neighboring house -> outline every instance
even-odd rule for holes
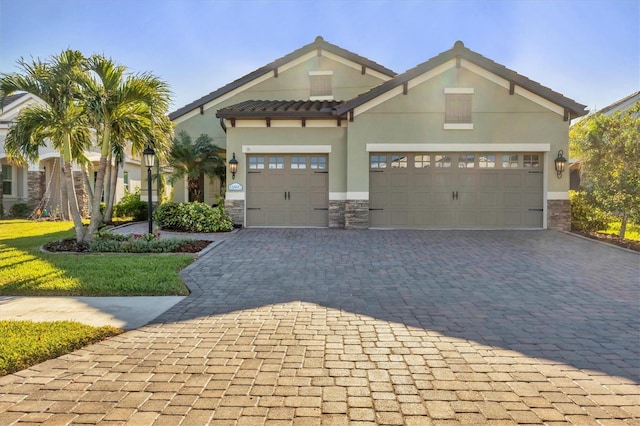
[[[615,102],[597,111],[596,113],[601,113],[606,116],[610,116],[618,112],[622,112],[626,111],[638,102],[640,101],[640,90]],[[569,159],[570,181],[570,190],[578,190],[581,188],[582,168],[582,159]]]
[[[543,228],[570,229],[569,173],[557,178],[553,163],[559,151],[568,152],[569,120],[587,114],[584,106],[466,48],[460,41],[454,47],[400,75],[376,63],[316,37],[315,41],[213,92],[170,114],[177,131],[185,130],[194,137],[202,133],[210,134],[216,144],[227,149],[227,160],[237,159],[239,169],[233,177],[228,167],[225,206],[236,222],[245,226],[313,226],[355,229],[370,228]]]
[[[53,215],[59,212],[67,211],[68,207],[63,205],[62,165],[59,152],[48,146],[39,149],[39,163],[30,163],[25,167],[9,162],[4,151],[4,141],[11,125],[23,107],[42,101],[30,94],[20,93],[5,98],[0,110],[0,162],[2,173],[2,199],[4,208],[7,212],[14,205],[18,203],[26,203],[34,210],[39,209]],[[139,158],[133,159],[129,150],[126,156],[124,167],[119,169],[118,182],[116,192],[116,202],[124,195],[125,188],[132,190],[141,185],[141,163]],[[80,210],[85,217],[89,215],[89,199],[86,187],[86,180],[80,168],[75,164],[74,169],[74,181]],[[92,185],[95,180],[95,174],[99,163],[100,153],[92,150],[86,153],[87,158],[96,166],[88,171]]]

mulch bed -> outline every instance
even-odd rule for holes
[[[43,245],[44,249],[50,252],[77,252],[81,253],[85,252],[89,252],[89,244],[84,242],[78,243],[75,238],[69,238],[50,242]],[[193,240],[187,242],[172,252],[177,253],[198,253],[209,245],[213,241],[201,240]]]
[[[631,240],[625,239],[620,239],[619,236],[615,235],[604,234],[592,232],[572,231],[573,233],[589,238],[601,241],[612,244],[629,249],[635,251],[640,252],[640,241]]]

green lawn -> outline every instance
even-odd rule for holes
[[[128,296],[151,295],[188,295],[188,290],[178,276],[178,272],[193,261],[193,256],[181,254],[80,254],[40,253],[40,246],[46,242],[74,236],[73,226],[71,222],[38,222],[23,220],[0,220],[0,295],[29,296],[52,296],[56,295],[73,296]]]
[[[0,321],[0,340],[1,344],[0,359],[0,376],[12,373],[52,358],[60,356],[87,345],[121,333],[122,331],[111,326],[95,327],[68,321],[46,322],[16,321]]]
[[[629,222],[625,233],[625,239],[631,240],[640,241],[640,225]],[[602,230],[598,232],[609,234],[619,235],[621,223],[619,222],[612,222],[606,230]]]

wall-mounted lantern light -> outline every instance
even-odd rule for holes
[[[235,176],[238,169],[238,161],[235,156],[235,152],[234,154],[233,152],[232,159],[228,161],[229,169],[232,175],[232,179],[235,179]]]
[[[562,175],[565,170],[567,162],[567,160],[563,155],[563,151],[559,150],[556,158],[554,161],[555,169],[559,180],[562,176]]]

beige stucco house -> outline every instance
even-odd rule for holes
[[[54,215],[67,211],[68,207],[64,205],[62,170],[62,165],[59,152],[48,145],[39,148],[39,161],[35,163],[30,163],[26,166],[21,166],[9,161],[4,150],[4,141],[12,123],[24,107],[42,101],[33,95],[25,93],[19,93],[5,98],[0,110],[0,169],[2,173],[2,202],[4,209],[8,212],[13,205],[20,203],[27,204],[34,212],[38,209],[48,215]],[[133,156],[129,147],[126,151],[123,167],[119,168],[118,173],[115,200],[120,200],[127,189],[132,191],[141,185],[141,158]],[[74,163],[74,182],[80,210],[84,216],[88,216],[90,207],[86,179],[80,167]],[[88,169],[90,185],[93,185],[101,153],[96,149],[84,153],[94,166]]]
[[[204,132],[213,137],[216,144],[226,148],[228,161],[235,157],[238,163],[235,175],[228,169],[224,204],[236,223],[246,226],[309,226],[347,228],[499,229],[538,228],[570,229],[569,172],[558,178],[553,164],[560,151],[567,153],[570,120],[587,113],[584,106],[471,50],[458,42],[450,49],[401,74],[317,37],[313,42],[169,114],[178,131],[185,130],[194,137]]]

